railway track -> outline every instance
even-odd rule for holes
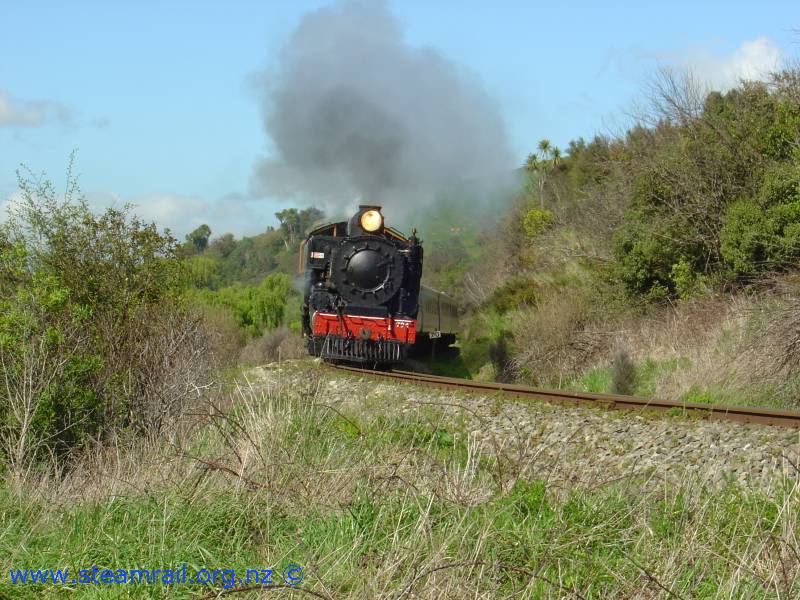
[[[620,410],[648,410],[715,420],[723,420],[800,429],[800,412],[741,406],[714,405],[621,395],[534,388],[520,385],[477,381],[397,370],[389,371],[378,371],[343,365],[330,365],[333,369],[368,376],[409,382],[439,388],[487,394],[495,393],[513,397],[544,401],[575,406],[589,406]]]

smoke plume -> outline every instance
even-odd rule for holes
[[[283,49],[278,65],[262,74],[264,128],[272,143],[273,157],[262,159],[256,166],[253,183],[257,193],[315,203],[335,212],[354,205],[356,200],[400,207],[423,203],[439,186],[508,169],[512,164],[503,121],[498,108],[476,79],[433,49],[411,47],[405,42],[401,26],[384,3],[350,0],[306,14]]]

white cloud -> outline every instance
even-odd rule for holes
[[[176,231],[186,229],[192,229],[194,225],[199,225],[203,222],[203,218],[208,212],[208,204],[199,198],[168,193],[163,194],[150,194],[134,198],[130,201],[135,207],[136,214],[145,220],[152,221]]]
[[[613,75],[627,81],[641,81],[642,74],[652,73],[660,66],[691,70],[696,79],[714,89],[725,91],[735,86],[742,80],[767,80],[772,72],[781,68],[786,53],[774,41],[765,35],[752,39],[743,41],[731,51],[719,52],[717,42],[674,49],[657,51],[634,45],[623,48],[612,48],[607,51],[605,59],[597,74],[598,78]]]
[[[208,223],[216,236],[229,232],[238,236],[262,233],[270,226],[277,226],[277,220],[273,213],[287,207],[287,203],[261,198],[257,198],[239,193],[230,193],[218,199],[214,204]]]
[[[102,192],[92,192],[86,194],[86,198],[93,211],[99,212],[108,207],[114,206],[120,209],[125,203],[133,206],[132,213],[146,222],[154,222],[160,229],[169,229],[174,235],[180,239],[187,233],[207,221],[211,208],[208,203],[196,196],[189,196],[171,193],[151,193],[129,198],[120,197],[119,195]]]
[[[10,210],[13,205],[20,200],[21,196],[19,190],[6,196],[0,200],[0,223],[4,223],[8,219]]]
[[[89,126],[101,129],[106,127],[111,123],[106,117],[99,117],[91,119],[84,118],[76,114],[70,106],[56,101],[48,100],[29,100],[25,101],[12,97],[7,91],[0,89],[0,127],[38,127],[50,122],[55,122],[65,126]]]
[[[197,196],[168,193],[152,193],[131,197],[124,197],[113,193],[93,191],[85,193],[85,198],[92,212],[99,213],[110,207],[122,208],[126,203],[133,206],[132,213],[146,222],[153,222],[161,229],[169,229],[173,236],[180,240],[188,233],[204,223],[211,227],[213,237],[232,232],[237,237],[255,235],[278,223],[273,214],[286,205],[262,199],[257,199],[238,193],[230,193],[214,201],[207,201]],[[22,198],[19,190],[0,197],[0,224],[8,218],[7,209]]]
[[[172,193],[153,193],[129,198],[123,198],[109,194],[87,194],[87,198],[94,209],[99,210],[108,206],[130,203],[134,206],[133,212],[143,220],[155,222],[160,228],[169,228],[173,235],[179,239],[200,225],[206,223],[212,228],[212,237],[229,232],[233,233],[238,237],[260,233],[276,223],[273,213],[280,208],[271,202],[256,199],[237,193],[230,193],[214,201],[207,201],[199,197]]]
[[[0,89],[0,126],[34,126],[41,125],[45,120],[47,115],[46,104],[40,101],[19,102],[15,101],[5,92]]]
[[[705,48],[697,48],[689,51],[685,50],[679,53],[679,61],[682,65],[691,69],[700,79],[709,83],[713,88],[724,90],[734,87],[742,80],[765,81],[773,71],[779,68],[784,56],[780,47],[770,38],[762,36],[751,40],[744,41],[732,52],[725,54],[716,54]]]

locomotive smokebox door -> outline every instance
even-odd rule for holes
[[[381,305],[393,298],[399,291],[402,285],[405,271],[403,258],[393,243],[385,239],[372,236],[357,236],[343,241],[336,250],[332,259],[331,278],[342,298],[351,303],[371,305]]]

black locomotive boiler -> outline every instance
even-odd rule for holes
[[[446,295],[421,285],[423,250],[415,231],[408,237],[386,225],[379,206],[362,205],[350,220],[323,225],[313,230],[303,244],[301,251],[301,269],[305,272],[302,312],[302,326],[310,354],[330,360],[378,364],[396,363],[411,355],[439,347],[446,347],[455,342],[458,325],[456,304]]]

